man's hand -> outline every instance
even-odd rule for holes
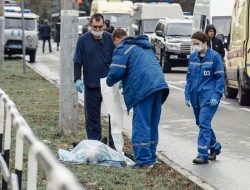
[[[76,90],[81,93],[82,93],[84,88],[84,84],[82,80],[80,79],[79,79],[75,82]]]

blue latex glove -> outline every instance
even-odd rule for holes
[[[191,105],[191,101],[189,100],[185,100],[185,103],[187,107],[190,107]]]
[[[119,84],[119,89],[122,89],[123,88],[122,81],[120,81]]]
[[[214,99],[211,99],[210,102],[210,107],[213,107],[218,105],[218,101]]]
[[[75,82],[76,90],[81,93],[82,93],[84,88],[84,85],[82,80],[80,79],[79,79]]]

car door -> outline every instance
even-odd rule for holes
[[[156,27],[155,32],[155,37],[153,41],[153,45],[154,47],[155,53],[158,59],[160,60],[161,52],[162,43],[164,36],[163,38],[164,34],[164,23],[160,22],[159,22]]]

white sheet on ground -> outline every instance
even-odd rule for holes
[[[64,162],[68,162],[78,164],[94,164],[110,166],[130,166],[135,164],[132,160],[125,156],[121,156],[121,154],[116,151],[103,143],[99,141],[95,140],[83,140],[72,150],[71,151],[60,149],[58,151],[60,161]]]

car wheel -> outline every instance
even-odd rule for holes
[[[237,97],[238,91],[237,89],[230,88],[229,86],[227,77],[225,75],[225,81],[224,94],[226,98],[236,99],[235,98]]]
[[[247,106],[250,105],[250,91],[248,91],[244,89],[243,88],[239,79],[238,84],[238,100],[239,104],[243,106]]]
[[[163,68],[163,72],[166,73],[170,73],[171,71],[171,65],[169,55],[165,55],[164,57],[163,55],[163,63],[162,64]]]

